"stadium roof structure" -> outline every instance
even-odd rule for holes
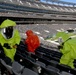
[[[45,1],[46,3],[50,3],[54,4],[55,3],[59,5],[66,5],[70,6],[70,5],[74,7],[76,7],[76,3],[68,2],[59,0],[41,0],[43,1],[39,0],[27,0],[26,1],[37,2],[44,2]],[[25,0],[14,0],[16,1],[21,3],[23,1],[25,1]],[[3,1],[7,1],[10,2],[8,1],[12,2],[13,0],[0,0]]]
[[[73,7],[76,6],[76,3],[68,2],[63,1],[59,0],[45,0],[43,1],[50,2],[60,4],[66,5],[64,4],[68,5],[72,5]]]

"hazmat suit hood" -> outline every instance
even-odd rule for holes
[[[27,36],[29,36],[33,34],[33,31],[31,30],[27,30],[26,33]]]
[[[63,41],[66,41],[70,36],[65,32],[58,32],[56,35],[57,38],[62,37]]]
[[[5,28],[11,26],[16,26],[16,23],[14,21],[7,19],[5,20],[4,20],[0,26],[0,28]]]

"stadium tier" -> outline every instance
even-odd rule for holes
[[[55,19],[59,19],[70,20],[76,20],[76,15],[75,17],[76,13],[76,8],[72,6],[73,7],[69,6],[64,6],[53,4],[44,3],[39,1],[28,0],[24,1],[26,0],[0,0],[0,12],[1,14],[0,15],[3,16],[8,16],[6,15],[14,17],[16,16],[17,17],[35,18],[37,17],[38,18]],[[14,14],[15,16],[12,15]]]
[[[12,64],[12,66],[7,65],[5,61],[0,58],[0,71],[0,75],[3,75],[2,72],[3,66],[5,70],[4,73],[4,75],[72,75],[76,75],[76,59],[74,59],[74,63],[73,61],[75,67],[74,69],[69,66],[62,64],[60,64],[60,61],[62,54],[58,48],[59,45],[58,40],[49,42],[51,41],[47,40],[56,36],[57,32],[60,31],[64,31],[69,33],[74,32],[74,35],[76,35],[76,3],[65,2],[60,0],[42,0],[44,1],[38,0],[0,0],[0,24],[6,19],[10,19],[16,22],[17,23],[16,28],[17,29],[18,29],[20,33],[21,39],[20,43],[17,48],[17,51],[14,58],[15,60]],[[26,36],[25,32],[28,30],[31,30],[36,34],[38,35],[40,42],[40,46],[36,49],[35,53],[31,53],[27,51],[27,47],[24,43],[25,38],[26,40]]]

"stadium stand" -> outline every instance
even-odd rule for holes
[[[59,61],[62,55],[59,50],[57,46],[57,45],[51,43],[46,41],[45,39],[51,37],[57,33],[57,31],[63,29],[68,30],[69,28],[74,29],[76,28],[76,3],[64,2],[65,1],[55,0],[45,0],[45,2],[41,2],[40,0],[0,0],[0,23],[7,18],[11,19],[17,22],[17,26],[15,27],[19,30],[21,37],[21,42],[17,49],[17,51],[15,57],[15,62],[11,65],[13,66],[8,66],[1,58],[0,61],[0,68],[2,64],[6,69],[6,71],[10,71],[9,72],[14,74],[15,75],[75,75],[76,73],[76,69],[71,69],[71,68],[65,65],[63,65],[59,64]],[[26,39],[26,37],[25,32],[29,29],[30,29],[34,31],[34,33],[35,33],[39,36],[40,40],[40,47],[36,50],[35,54],[27,52],[27,48],[25,44],[24,46],[24,39]],[[76,68],[76,59],[74,62],[75,68]],[[7,73],[6,75],[8,75]]]

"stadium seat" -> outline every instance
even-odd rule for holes
[[[42,72],[42,68],[41,68],[40,64],[38,64],[34,62],[32,62],[32,66],[33,65],[31,69],[37,73],[40,74]]]
[[[50,67],[46,68],[42,68],[42,72],[44,72],[40,75],[60,75],[59,70],[57,68],[53,67],[49,68]]]
[[[51,69],[56,71],[54,72],[60,72],[60,70],[52,65],[53,66],[49,65],[45,68]]]
[[[35,62],[40,65],[42,67],[46,67],[45,63],[38,61]]]
[[[51,65],[55,67],[59,64],[58,62],[54,60],[50,60],[50,65]]]
[[[62,75],[73,75],[73,74],[63,71],[59,74]]]
[[[24,68],[22,75],[39,75],[37,73],[27,68]]]
[[[0,59],[0,62],[10,74],[13,74],[12,70],[12,66],[7,65],[5,61],[2,59]]]
[[[71,74],[74,74],[75,75],[76,71],[75,69],[73,69],[66,65],[60,64],[59,63],[56,67],[61,71],[63,71],[67,72]]]
[[[24,66],[23,66],[17,62],[15,60],[12,65],[12,70],[15,75],[20,75],[24,68]]]

